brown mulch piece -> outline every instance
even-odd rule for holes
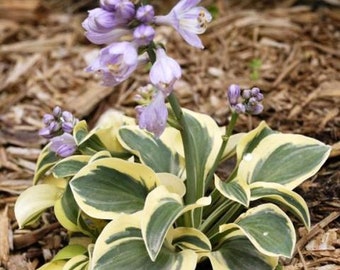
[[[332,146],[331,157],[316,176],[303,183],[297,190],[306,200],[310,208],[313,227],[309,232],[300,227],[298,233],[300,237],[294,259],[283,261],[287,269],[340,269],[339,239],[340,173],[340,12],[338,0],[318,1],[299,1],[295,0],[275,1],[221,1],[203,1],[207,6],[215,4],[220,12],[201,39],[206,47],[202,52],[190,47],[171,29],[166,27],[160,29],[161,35],[160,40],[167,43],[168,52],[179,61],[183,69],[183,75],[175,89],[182,105],[188,108],[212,115],[220,125],[228,123],[229,110],[226,100],[226,87],[233,82],[245,87],[259,86],[263,91],[265,111],[258,117],[242,117],[236,126],[236,131],[246,131],[255,127],[263,119],[274,129],[284,132],[294,132],[314,137]],[[67,240],[67,235],[50,213],[46,213],[36,227],[19,230],[14,216],[13,209],[17,196],[31,184],[36,160],[45,141],[38,136],[37,132],[42,126],[41,117],[57,105],[73,112],[77,117],[87,119],[92,126],[105,110],[112,107],[134,117],[134,96],[137,88],[147,83],[147,70],[141,70],[128,80],[113,89],[101,86],[99,77],[85,72],[85,68],[98,51],[99,47],[89,44],[84,37],[81,23],[87,14],[82,11],[95,6],[93,1],[81,1],[14,0],[0,2],[0,236],[0,269],[36,269],[42,262],[50,260],[57,251]],[[167,8],[158,4],[162,10]]]

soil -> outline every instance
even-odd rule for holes
[[[226,88],[232,83],[240,84],[244,88],[258,86],[265,95],[263,114],[253,117],[241,116],[234,132],[245,132],[255,127],[263,120],[276,130],[307,135],[322,141],[332,146],[331,156],[319,172],[313,177],[304,182],[297,190],[306,200],[311,212],[312,228],[308,231],[296,223],[299,238],[294,258],[282,260],[286,269],[340,269],[339,206],[340,182],[340,4],[338,0],[312,1],[285,0],[281,1],[250,0],[206,1],[201,2],[216,13],[215,18],[202,38],[205,48],[201,51],[187,45],[172,29],[165,27],[159,29],[159,40],[165,43],[169,54],[181,64],[183,76],[174,88],[182,106],[211,115],[221,125],[226,125],[230,113],[226,99]],[[79,118],[86,119],[92,127],[101,114],[111,107],[130,116],[135,116],[135,105],[134,96],[138,87],[148,83],[147,70],[137,72],[128,80],[112,89],[101,85],[99,77],[83,71],[100,47],[90,44],[85,38],[81,23],[86,16],[86,10],[96,7],[95,1],[50,0],[0,1],[0,269],[35,269],[50,259],[67,242],[67,234],[59,225],[51,213],[44,214],[39,224],[34,227],[19,229],[13,213],[14,204],[19,194],[32,184],[35,163],[41,149],[46,142],[36,134],[42,126],[41,117],[57,105],[71,111]],[[164,13],[169,9],[171,0],[166,6],[159,1],[154,1],[159,11]]]

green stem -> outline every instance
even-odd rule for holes
[[[205,233],[209,238],[211,237],[218,232],[220,225],[222,225],[230,222],[235,219],[235,216],[240,213],[241,210],[243,210],[243,206],[236,202],[232,202],[228,204],[225,204],[224,210],[225,210],[224,214],[221,216],[213,223],[211,225]]]
[[[206,179],[206,189],[208,189],[211,184],[212,181],[217,168],[221,160],[221,159],[226,147],[235,125],[238,117],[238,114],[234,112],[233,112],[229,123],[226,127],[225,135],[222,136],[222,143],[218,153],[212,167],[209,172]]]
[[[197,198],[197,176],[195,156],[195,149],[191,139],[191,137],[188,125],[187,125],[181,108],[177,99],[172,92],[168,97],[169,102],[172,108],[174,114],[177,120],[182,128],[180,130],[182,138],[184,150],[185,159],[186,175],[187,177],[185,182],[186,186],[186,194],[184,200],[186,205],[196,202]],[[184,214],[184,218],[186,226],[191,227],[197,226],[200,222],[200,217],[197,217],[197,215],[191,215],[191,211]]]
[[[215,209],[207,218],[201,225],[199,228],[203,233],[205,233],[211,230],[211,226],[212,228],[216,223],[224,214],[230,207],[234,202],[227,199],[224,202],[216,208]]]

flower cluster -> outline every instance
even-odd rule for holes
[[[230,85],[227,92],[229,103],[232,109],[237,113],[246,113],[254,115],[260,114],[263,110],[263,105],[260,103],[263,99],[263,94],[261,93],[259,88],[255,87],[251,89],[245,89],[241,92],[240,86],[235,84],[231,84],[233,85]]]
[[[66,111],[62,111],[60,107],[56,106],[53,110],[52,114],[45,114],[43,117],[43,123],[46,126],[39,131],[39,135],[51,141],[50,150],[54,152],[58,155],[62,157],[66,157],[71,155],[75,152],[77,148],[76,144],[72,135],[73,129],[75,125],[78,121],[70,112]]]
[[[102,76],[104,85],[114,86],[126,80],[139,66],[150,62],[152,65],[149,75],[150,82],[154,85],[157,90],[150,104],[146,104],[142,107],[138,106],[137,111],[140,127],[144,128],[158,136],[164,131],[167,117],[165,102],[166,97],[172,92],[174,83],[181,77],[181,68],[175,60],[168,56],[162,46],[154,43],[155,32],[155,25],[170,25],[179,33],[188,44],[198,48],[204,48],[198,34],[203,34],[212,18],[210,14],[205,8],[198,6],[200,0],[180,0],[166,16],[156,16],[152,5],[135,4],[129,0],[100,0],[100,7],[90,10],[88,16],[82,24],[86,32],[86,36],[92,43],[107,45],[100,50],[98,57],[86,70],[90,72],[100,72]]]

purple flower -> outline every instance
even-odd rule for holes
[[[77,147],[76,143],[72,135],[68,134],[69,133],[65,133],[60,136],[55,137],[51,139],[50,150],[54,152],[58,155],[62,157],[67,157],[71,155],[76,151]]]
[[[57,136],[61,135],[63,132],[72,133],[74,126],[78,121],[78,119],[73,116],[70,112],[66,111],[62,111],[60,107],[56,106],[53,110],[53,114],[45,114],[43,117],[43,122],[46,126],[39,131],[39,135],[47,139],[50,139]]]
[[[240,93],[240,87],[237,85],[233,84],[229,87],[228,91],[228,95],[229,103],[231,107],[235,112],[239,114],[242,113],[246,113],[254,115],[260,114],[263,110],[263,105],[260,103],[263,99],[263,95],[264,94],[260,93],[260,89],[254,86],[251,90],[247,89],[243,90],[241,94]],[[239,103],[238,101],[239,97],[241,97],[241,101]]]
[[[231,84],[229,87],[227,92],[229,103],[232,106],[236,105],[240,96],[240,86],[235,84]]]
[[[261,103],[255,102],[257,103],[250,104],[252,103],[247,104],[246,107],[246,112],[253,115],[257,115],[261,113],[262,112],[264,107],[263,106]]]
[[[101,50],[97,59],[88,67],[87,67],[86,71],[93,72],[99,71],[102,72],[103,78],[103,84],[107,86],[113,86],[118,84],[127,79],[133,71],[137,68],[138,62],[138,54],[135,45],[129,42],[119,42],[117,43],[113,43],[106,47]]]
[[[83,21],[82,26],[86,31],[85,35],[92,43],[97,44],[107,44],[118,41],[123,36],[131,35],[131,31],[126,26],[127,20],[119,17],[114,13],[100,8],[96,8],[89,11],[88,17]]]
[[[51,114],[45,114],[43,117],[43,122],[45,125],[49,125],[51,122],[55,120],[55,117]]]
[[[53,110],[52,115],[53,113],[53,115],[56,119],[60,117],[62,113],[62,111],[60,107],[58,106],[56,106]]]
[[[155,33],[154,29],[151,26],[142,24],[138,26],[137,26],[134,31],[133,33],[134,39],[139,46],[145,46],[147,45],[154,39]]]
[[[137,116],[140,129],[145,129],[150,132],[154,133],[156,137],[160,137],[164,130],[167,122],[168,112],[165,102],[165,97],[162,91],[158,91],[153,100],[148,106],[139,106],[135,109],[137,109]]]
[[[108,11],[115,11],[116,9],[117,4],[122,0],[100,0],[100,6],[104,9]]]
[[[127,22],[131,21],[134,17],[136,12],[135,7],[135,5],[129,0],[119,0],[121,1],[117,1],[117,3],[115,6],[115,12],[117,15],[117,16],[121,18]]]
[[[174,27],[184,40],[192,46],[199,48],[204,48],[202,43],[198,36],[198,34],[204,33],[207,27],[207,24],[211,21],[212,17],[210,13],[206,9],[202,7],[197,7],[201,0],[180,0],[176,5],[170,12],[167,16],[155,16],[154,22],[157,24],[165,24]]]
[[[172,90],[173,85],[177,79],[181,78],[181,69],[178,63],[174,59],[167,56],[165,50],[159,47],[156,51],[156,60],[151,68],[149,76],[150,76],[150,81],[159,89],[163,91],[167,96]]]
[[[136,19],[144,23],[149,23],[153,21],[154,17],[154,10],[153,6],[149,5],[143,5],[145,6],[140,6],[137,10],[136,15]]]

